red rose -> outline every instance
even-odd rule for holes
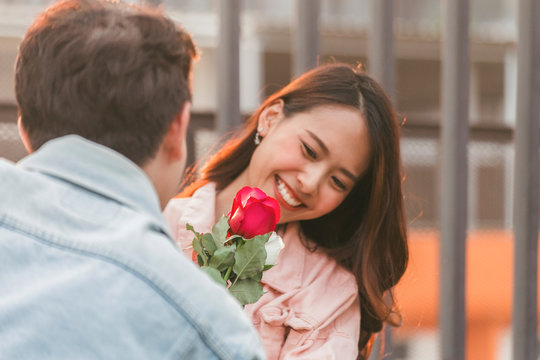
[[[280,208],[278,202],[274,199],[268,196],[258,188],[244,187],[237,193],[233,203],[232,209],[228,216],[231,233],[240,235],[247,239],[273,231],[280,217]]]

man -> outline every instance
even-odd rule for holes
[[[41,15],[28,30],[20,46],[16,66],[15,87],[20,116],[18,129],[30,155],[16,165],[0,160],[0,357],[7,359],[239,359],[264,359],[259,339],[239,306],[231,297],[176,250],[161,212],[167,201],[176,191],[186,160],[185,137],[190,115],[190,86],[191,63],[197,52],[190,36],[156,10],[138,8],[117,2],[111,3],[98,0],[68,0],[54,5]]]

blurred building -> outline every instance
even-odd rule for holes
[[[510,357],[509,337],[512,261],[511,228],[513,165],[513,129],[515,121],[516,72],[516,0],[471,0],[470,97],[469,194],[469,218],[470,238],[468,242],[467,276],[468,334],[467,352],[470,359],[506,359]],[[395,69],[396,79],[393,100],[403,121],[402,149],[405,172],[406,202],[411,233],[411,266],[399,293],[403,300],[404,327],[394,333],[393,359],[436,359],[438,355],[437,321],[438,293],[438,273],[439,163],[439,144],[441,89],[441,9],[439,1],[421,0],[395,1]],[[292,0],[244,0],[241,18],[240,63],[240,103],[242,114],[247,115],[256,108],[264,96],[278,89],[291,79],[295,8]],[[219,0],[163,0],[163,6],[170,16],[192,33],[201,51],[201,57],[195,68],[192,124],[195,147],[194,158],[201,158],[217,139],[213,129],[217,103],[217,46],[219,35]],[[0,156],[16,160],[25,154],[16,134],[16,111],[13,92],[13,67],[18,43],[30,22],[50,2],[41,0],[0,0]],[[366,0],[321,0],[320,27],[320,63],[338,61],[364,65],[369,72],[367,61],[370,1]]]

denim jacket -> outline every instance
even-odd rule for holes
[[[72,135],[50,141],[16,165],[0,160],[0,358],[10,359],[265,359],[259,338],[237,302],[178,252],[171,239],[168,227],[162,216],[157,195],[150,181],[142,170],[126,158],[110,149]]]
[[[336,261],[321,251],[310,251],[303,244],[298,222],[288,223],[285,231],[280,233],[286,246],[280,253],[275,266],[264,273],[261,281],[265,293],[256,303],[247,305],[245,309],[261,337],[269,359],[275,360],[318,359],[353,360],[357,358],[360,329],[360,312],[358,290],[354,276],[338,265]],[[215,184],[210,183],[198,189],[191,198],[176,198],[171,200],[165,210],[164,214],[171,227],[175,241],[189,259],[193,251],[191,245],[193,236],[184,228],[187,222],[200,232],[209,232],[215,221],[215,201],[216,195]]]

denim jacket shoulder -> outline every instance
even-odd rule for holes
[[[0,302],[5,305],[0,308],[0,353],[10,358],[25,357],[89,358],[96,357],[226,359],[261,359],[265,357],[256,334],[238,305],[224,290],[214,284],[189,261],[179,254],[171,240],[168,227],[160,214],[159,203],[149,181],[141,171],[118,154],[111,154],[97,145],[70,137],[46,146],[30,159],[18,165],[0,161],[0,199],[0,289]],[[122,170],[122,176],[109,176],[111,167]],[[116,193],[117,185],[127,187],[127,191]],[[132,191],[141,195],[125,201]],[[49,163],[52,158],[57,159],[58,165]]]

